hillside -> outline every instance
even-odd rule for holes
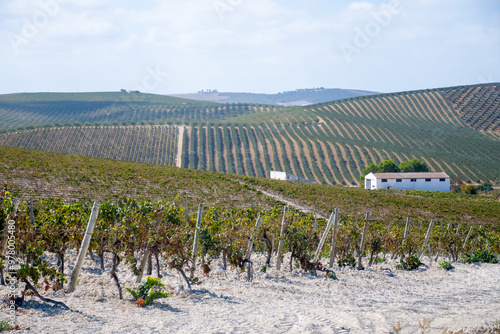
[[[118,92],[105,92],[103,93],[29,93],[0,95],[0,129],[13,129],[19,127],[33,126],[49,123],[61,126],[76,122],[93,124],[97,122],[102,123],[138,122],[143,121],[149,122],[175,120],[180,123],[186,121],[214,119],[224,119],[231,116],[230,107],[223,108],[214,113],[206,113],[208,109],[218,106],[218,104],[207,102],[203,102],[153,94]]]
[[[314,88],[312,89],[299,89],[292,91],[287,91],[274,94],[237,93],[231,92],[201,92],[190,94],[175,94],[170,96],[190,99],[202,101],[206,101],[224,103],[254,103],[270,105],[295,106],[302,106],[354,97],[376,94],[375,92],[364,91],[360,90],[334,89]]]
[[[432,171],[445,171],[456,181],[473,182],[496,181],[500,176],[500,142],[498,98],[498,84],[489,84],[366,96],[301,107],[289,108],[252,105],[229,105],[213,104],[202,107],[191,101],[193,109],[183,109],[176,105],[163,109],[168,118],[164,125],[125,126],[92,126],[92,122],[85,126],[32,129],[0,135],[0,145],[102,157],[261,177],[267,177],[271,170],[281,170],[319,183],[337,185],[358,185],[362,167],[390,158],[397,163],[415,158],[426,162]],[[159,115],[151,107],[138,107],[131,112],[134,122],[149,122]],[[70,119],[72,113],[62,113],[58,116]],[[86,115],[98,114],[89,110]],[[195,122],[184,123],[187,118]],[[36,109],[32,114],[41,115]],[[81,121],[87,120],[82,113]]]
[[[323,216],[327,216],[337,207],[344,216],[350,215],[362,219],[366,211],[370,211],[370,220],[402,223],[409,215],[413,222],[427,222],[432,219],[453,223],[468,223],[488,224],[498,231],[498,218],[500,214],[500,202],[494,197],[465,195],[453,193],[407,192],[382,191],[372,192],[361,189],[297,183],[243,176],[113,160],[92,158],[81,156],[4,147],[0,147],[0,191],[7,190],[18,196],[39,198],[43,197],[62,198],[67,201],[74,199],[94,199],[113,200],[124,196],[138,199],[175,201],[179,205],[184,206],[184,199],[188,197],[190,211],[194,212],[198,204],[202,203],[206,206],[216,206],[228,208],[248,208],[252,206],[260,210],[269,210],[278,205],[283,207],[285,200],[318,212]],[[263,193],[273,193],[277,200]]]

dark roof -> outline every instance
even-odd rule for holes
[[[373,174],[376,178],[381,179],[431,179],[450,178],[446,173],[442,172],[424,172],[420,173],[371,173],[367,175]]]

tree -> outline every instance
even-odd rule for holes
[[[400,172],[400,168],[391,160],[384,160],[386,161],[382,161],[378,166],[379,170],[379,172],[388,173],[395,173]]]
[[[379,167],[375,164],[372,163],[367,167],[362,170],[362,174],[365,175],[369,174],[370,173],[375,173],[379,172]]]
[[[425,162],[421,162],[417,159],[413,159],[407,162],[401,162],[399,166],[401,172],[428,172],[430,171],[428,166],[427,166]]]
[[[478,190],[480,191],[484,191],[486,194],[488,191],[492,191],[494,190],[490,182],[488,181],[486,181],[486,182],[482,184],[479,187],[478,185]]]

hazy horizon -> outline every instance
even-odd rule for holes
[[[124,89],[159,94],[179,94],[211,89],[227,92],[273,93],[318,87],[373,91],[383,93],[474,84],[500,81],[500,2],[496,0],[419,0],[357,1],[288,0],[209,0],[171,1],[147,0],[142,2],[109,0],[7,0],[0,3],[0,34],[4,47],[0,50],[1,72],[0,94],[24,92],[98,92]]]

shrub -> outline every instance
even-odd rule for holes
[[[414,255],[407,257],[406,259],[404,256],[400,258],[400,265],[396,265],[396,269],[406,270],[410,271],[416,269],[421,265],[422,265],[418,256]]]
[[[494,190],[490,182],[488,181],[484,183],[479,186],[478,189],[480,191],[489,192],[487,191],[492,191]]]
[[[469,263],[497,263],[498,261],[495,255],[485,250],[481,251],[477,251],[471,255],[466,255],[462,260],[462,262]]]
[[[0,322],[0,331],[9,331],[11,328],[10,324],[8,324],[10,323],[4,320],[3,320],[1,321]]]
[[[339,267],[343,267],[348,266],[355,267],[356,265],[356,261],[353,255],[352,254],[348,254],[343,258],[339,259],[338,262],[337,261]]]
[[[443,269],[448,271],[449,270],[455,269],[454,268],[451,263],[447,261],[444,261],[440,263],[439,264],[438,268]]]
[[[153,303],[155,299],[167,298],[172,296],[161,289],[166,286],[160,282],[159,278],[154,279],[148,276],[146,282],[138,287],[137,292],[127,287],[125,289],[132,295],[135,300],[137,305],[141,306],[145,306]]]
[[[464,194],[474,195],[478,193],[478,188],[476,186],[472,185],[462,185],[460,188]]]

